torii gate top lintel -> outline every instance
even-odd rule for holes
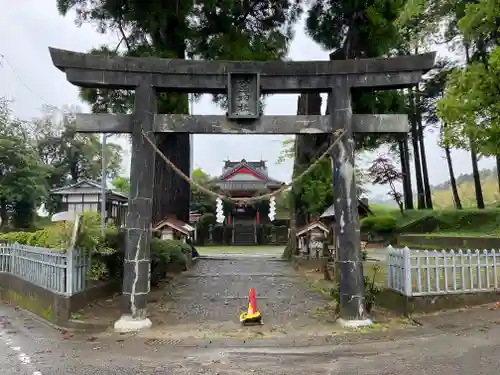
[[[261,92],[266,94],[279,93],[303,93],[309,91],[330,91],[336,76],[347,76],[349,87],[399,88],[417,84],[422,75],[434,66],[436,52],[415,55],[381,58],[329,61],[237,61],[168,59],[153,57],[120,57],[82,53],[53,48],[49,48],[53,63],[57,68],[66,73],[68,81],[80,87],[130,89],[137,87],[145,76],[150,76],[154,87],[160,91],[208,93],[227,93],[228,73],[245,75],[252,74],[259,74]]]

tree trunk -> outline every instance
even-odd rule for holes
[[[301,196],[301,193],[294,184],[291,191],[292,196],[291,205],[291,209],[290,230],[288,242],[283,254],[284,258],[288,259],[297,252],[296,235],[297,229],[306,225],[308,221],[307,207]],[[325,142],[325,135],[319,136],[301,134],[296,136],[295,141],[295,153],[292,177],[295,177],[302,172],[303,168],[306,168],[313,160],[317,150],[315,146],[318,142]],[[322,100],[320,94],[303,94],[299,96],[297,104],[297,115],[304,115],[309,114],[316,115],[321,115],[321,108]]]
[[[190,184],[175,172],[158,154],[155,161],[155,171],[152,220],[153,226],[168,215],[172,215],[185,222],[189,222],[190,188]],[[156,134],[157,146],[167,158],[179,168],[185,175],[189,176],[190,168],[190,139],[188,133],[179,133],[174,135],[168,134]]]
[[[296,135],[295,157],[294,162],[293,176],[295,177],[311,164],[318,154],[318,148],[327,144],[328,135],[313,135]],[[321,115],[321,109],[322,99],[320,94],[303,94],[299,96],[297,106],[297,115]],[[291,187],[295,205],[296,221],[297,229],[307,224],[309,218],[307,212],[307,208],[295,186]]]
[[[296,240],[297,227],[295,219],[296,217],[294,205],[296,204],[292,201],[290,209],[290,219],[289,228],[290,226],[288,241],[281,258],[289,260],[293,255],[297,254],[297,238]]]
[[[152,214],[153,218],[152,222],[153,226],[168,215],[172,215],[185,222],[189,222],[190,198],[190,184],[177,174],[158,154],[155,161],[155,172]],[[179,133],[173,134],[157,133],[156,138],[157,146],[162,153],[188,177],[190,173],[191,158],[189,133]],[[177,30],[182,19],[173,17],[166,22],[167,28],[164,33],[170,37],[165,39],[159,36],[153,42],[170,51],[174,58],[184,59],[186,47],[185,40]],[[189,114],[188,94],[171,93],[167,94],[163,93],[158,96],[158,113],[174,113]]]
[[[407,181],[408,173],[406,169],[406,164],[404,158],[405,158],[404,151],[403,140],[401,139],[402,140],[398,140],[398,148],[400,159],[401,168],[402,176],[402,182],[403,192],[405,204],[407,203],[408,195],[408,186]]]
[[[485,207],[483,195],[478,165],[478,161],[476,147],[474,143],[472,138],[469,139],[470,145],[470,152],[472,165],[476,199],[477,208],[482,209]],[[465,59],[467,66],[470,62],[470,45],[464,40]]]
[[[410,100],[411,132],[412,144],[414,156],[415,169],[417,188],[417,203],[418,209],[426,209],[425,200],[425,196],[423,186],[421,164],[419,148],[418,137],[418,128],[416,112],[416,104],[413,89],[410,89],[409,102]]]
[[[424,138],[424,131],[422,122],[421,99],[421,94],[418,83],[415,89],[415,112],[418,130],[419,149],[420,153],[421,164],[423,181],[423,187],[425,199],[425,206],[428,210],[433,208],[432,199],[432,192],[430,187],[426,156]]]
[[[479,209],[484,209],[485,207],[480,177],[476,147],[473,140],[470,138],[470,150],[474,182],[476,199],[477,207]]]
[[[407,173],[406,179],[408,192],[408,196],[407,200],[405,197],[405,201],[406,208],[407,210],[414,209],[413,190],[412,186],[412,182],[410,162],[410,157],[408,143],[408,135],[405,135],[404,139],[403,139],[404,161],[406,166],[405,169]]]
[[[404,198],[404,205],[406,209],[413,209],[412,195],[411,188],[411,178],[407,163],[407,154],[405,148],[405,144],[406,140],[403,139],[398,140],[398,144],[400,159],[401,169],[403,177],[402,178],[402,182]]]
[[[446,156],[447,162],[450,178],[450,182],[452,190],[453,197],[454,203],[456,209],[462,209],[462,207],[458,191],[452,162],[450,149],[447,145],[444,148]]]
[[[426,209],[433,209],[432,196],[432,192],[430,187],[426,156],[424,139],[423,130],[422,119],[420,111],[419,111],[417,116],[417,120],[419,137],[419,142],[421,157],[421,162],[425,197]]]
[[[401,215],[404,217],[405,216],[404,207],[402,202],[400,201],[397,202]]]
[[[498,188],[499,194],[500,192],[500,154],[496,155],[496,168],[497,176]]]
[[[0,226],[0,232],[4,232],[2,231],[7,227],[8,223],[7,203],[6,201],[7,200],[3,198],[1,199],[0,200],[0,217],[1,221]]]
[[[15,228],[20,229],[29,229],[33,228],[34,221],[35,217],[35,205],[33,201],[27,200],[20,200],[14,204],[14,210],[13,223]]]

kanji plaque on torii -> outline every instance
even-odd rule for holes
[[[354,168],[354,149],[353,132],[374,133],[408,133],[407,115],[371,115],[351,114],[351,88],[358,87],[381,89],[392,89],[408,87],[418,83],[423,73],[433,68],[435,53],[399,57],[333,61],[298,62],[210,61],[149,58],[114,57],[85,54],[50,48],[53,64],[66,73],[68,81],[81,87],[135,90],[135,108],[132,115],[84,114],[77,116],[76,129],[81,132],[132,133],[131,189],[129,203],[123,285],[124,307],[123,316],[114,326],[121,331],[141,329],[152,325],[146,316],[146,305],[149,286],[151,219],[154,173],[155,151],[144,139],[144,134],[154,142],[154,134],[162,132],[252,134],[342,133],[341,140],[334,145],[331,152],[335,203],[337,250],[340,274],[341,320],[345,325],[358,326],[370,324],[364,305],[364,289]],[[161,91],[222,94],[228,94],[228,112],[226,116],[200,116],[169,114],[156,114],[156,94]],[[261,116],[260,94],[324,92],[329,93],[330,114],[326,116]]]

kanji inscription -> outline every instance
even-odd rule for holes
[[[259,73],[228,73],[228,98],[229,106],[228,117],[232,119],[256,119],[260,117],[260,92]]]

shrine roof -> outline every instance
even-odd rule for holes
[[[358,199],[358,213],[363,216],[368,216],[366,215],[374,214],[373,213],[369,207],[370,206],[361,199]],[[335,219],[335,213],[334,206],[333,204],[330,206],[324,211],[320,217],[322,219]]]
[[[75,183],[74,183],[50,190],[50,194],[56,195],[79,194],[84,194],[84,190],[95,190],[91,192],[86,191],[89,194],[93,194],[102,192],[102,187],[101,183],[88,179],[83,179]],[[112,199],[124,200],[128,200],[128,196],[120,192],[109,189],[107,189],[106,193],[111,196]]]
[[[264,182],[272,184],[280,185],[284,183],[270,177],[269,177],[267,168],[265,160],[257,161],[248,161],[244,159],[240,161],[225,161],[222,173],[217,180],[222,181],[228,179],[232,175],[237,174],[238,170],[242,169],[246,169],[252,172]]]
[[[188,224],[180,220],[173,216],[167,216],[167,217],[156,224],[153,229],[155,231],[159,231],[166,227],[168,227],[176,230],[186,235],[188,235],[195,230],[195,228]]]
[[[328,227],[323,223],[319,221],[314,221],[301,228],[297,231],[296,236],[297,237],[301,236],[314,229],[318,229],[326,233],[330,232],[329,231]]]

